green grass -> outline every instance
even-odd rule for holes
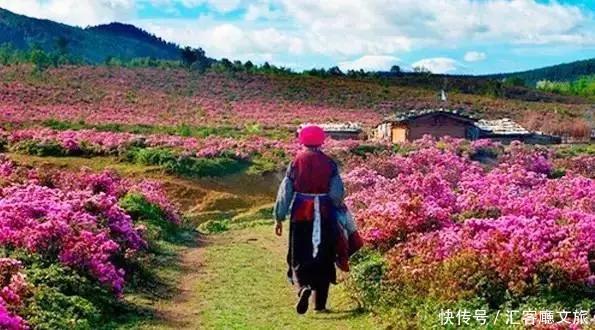
[[[73,156],[35,156],[18,153],[7,153],[10,159],[20,164],[35,167],[46,167],[53,168],[77,170],[83,167],[87,167],[95,171],[109,170],[113,170],[125,176],[140,176],[145,177],[150,176],[158,179],[162,177],[160,173],[163,170],[158,166],[147,166],[126,162],[122,162],[114,157],[96,157],[88,158]]]
[[[118,124],[114,123],[102,124],[93,124],[82,121],[75,122],[69,121],[63,121],[52,119],[41,122],[42,126],[58,130],[71,130],[94,129],[99,131],[114,132],[125,132],[137,134],[159,134],[176,135],[190,137],[204,138],[210,136],[215,136],[239,138],[250,136],[262,136],[279,139],[285,139],[291,137],[293,132],[287,129],[275,128],[262,129],[258,124],[248,124],[243,127],[221,126],[191,126],[187,125],[169,126],[162,126],[138,124]]]
[[[209,177],[219,177],[229,175],[243,171],[249,166],[248,162],[227,157],[207,158],[200,158],[189,156],[184,156],[178,155],[170,150],[158,148],[135,148],[127,151],[124,160],[131,162],[149,166],[154,165],[158,165],[170,173],[192,178]]]
[[[262,225],[244,229],[235,229],[222,233],[209,236],[208,242],[202,249],[200,257],[196,261],[195,276],[181,278],[188,290],[186,298],[173,304],[162,304],[163,310],[160,314],[178,316],[171,319],[164,319],[143,324],[140,329],[331,329],[370,329],[375,327],[371,316],[357,310],[354,303],[347,297],[341,284],[332,288],[329,306],[333,312],[328,314],[319,314],[309,313],[303,316],[297,315],[294,308],[295,292],[285,279],[285,255],[286,239],[274,236],[271,226]]]
[[[555,150],[556,156],[562,158],[579,156],[583,155],[587,156],[591,156],[595,155],[595,144],[575,144],[558,146]]]
[[[128,312],[113,316],[112,322],[104,325],[103,329],[137,329],[144,324],[151,324],[160,318],[158,302],[164,303],[172,299],[180,293],[177,283],[180,276],[185,270],[181,264],[182,254],[189,249],[196,249],[196,232],[186,228],[179,231],[173,239],[156,241],[151,248],[154,255],[149,261],[150,267],[129,283],[122,302],[128,307]]]

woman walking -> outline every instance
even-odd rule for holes
[[[276,222],[275,232],[278,236],[282,235],[283,222],[288,214],[290,218],[289,231],[289,244],[287,257],[289,281],[297,286],[298,292],[297,313],[303,314],[308,310],[309,298],[313,292],[316,311],[325,312],[330,283],[336,283],[335,263],[337,254],[336,246],[340,228],[336,220],[336,208],[343,206],[344,188],[337,165],[334,161],[319,149],[325,140],[325,132],[319,126],[306,126],[299,131],[299,142],[305,147],[291,163],[279,188],[274,211]]]

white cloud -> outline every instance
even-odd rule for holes
[[[240,0],[212,0],[210,1],[206,1],[208,4],[216,10],[223,13],[229,12],[239,8],[240,4]]]
[[[188,8],[192,8],[202,4],[206,1],[202,0],[180,0],[180,2],[184,7]]]
[[[390,67],[400,61],[399,58],[393,56],[387,55],[366,55],[351,61],[344,61],[339,63],[339,68],[344,71],[351,70],[357,70],[362,69],[366,71],[388,71]]]
[[[592,16],[582,12],[578,7],[556,3],[538,3],[534,0],[455,0],[451,1],[435,0],[418,1],[414,0],[355,0],[346,2],[342,0],[259,0],[255,2],[238,4],[245,9],[244,21],[229,22],[213,16],[208,23],[203,20],[186,22],[181,29],[170,24],[162,25],[161,29],[171,29],[170,34],[164,35],[155,29],[147,28],[152,32],[182,44],[201,45],[211,56],[236,58],[258,53],[279,55],[296,54],[308,56],[321,56],[336,60],[344,69],[356,65],[376,68],[385,63],[376,63],[384,56],[398,57],[403,53],[429,48],[455,48],[462,44],[477,43],[533,45],[537,44],[550,45],[568,44],[595,45],[595,36],[588,33],[589,27],[595,25]],[[430,62],[434,71],[449,72],[463,68],[446,61]],[[486,55],[476,53],[465,58],[479,60]],[[351,61],[337,61],[346,58],[358,59]]]
[[[589,26],[594,27],[593,17],[583,13],[579,7],[561,4],[557,2],[539,3],[534,0],[488,0],[484,1],[464,0],[445,1],[441,0],[396,0],[392,1],[378,0],[355,0],[347,2],[340,0],[278,0],[283,4],[285,11],[309,33],[315,35],[314,42],[318,41],[321,49],[328,48],[328,52],[342,50],[327,46],[328,38],[335,43],[347,44],[360,51],[366,47],[367,53],[390,49],[397,50],[407,50],[412,47],[430,45],[455,45],[461,42],[475,40],[520,43],[573,43],[578,41],[595,43],[595,38],[589,38]],[[386,43],[388,38],[398,38],[400,47]]]
[[[254,21],[260,19],[273,20],[278,19],[282,17],[282,13],[277,9],[273,9],[271,3],[267,0],[260,0],[252,3],[247,6],[244,18],[248,21]]]
[[[284,54],[299,55],[306,51],[304,43],[300,38],[273,28],[257,28],[249,26],[227,23],[222,24],[210,17],[202,17],[196,20],[140,20],[133,23],[167,40],[173,41],[182,45],[189,45],[195,47],[202,47],[209,56],[217,58],[225,57],[232,59],[250,59],[249,55],[269,61],[273,58],[274,54]]]
[[[473,62],[482,61],[486,59],[487,57],[485,53],[484,52],[472,51],[468,51],[470,52],[466,52],[464,56],[464,60],[467,62]]]
[[[21,14],[37,18],[42,18],[49,19],[73,25],[83,26],[94,25],[116,21],[124,21],[134,17],[136,8],[135,0],[49,0],[45,1],[37,0],[0,0],[0,7]]]
[[[201,46],[212,57],[244,58],[251,54],[258,58],[283,59],[288,62],[302,62],[317,56],[327,62],[337,61],[344,67],[366,66],[372,69],[384,64],[385,56],[401,57],[403,53],[426,49],[456,48],[463,45],[486,44],[521,47],[556,47],[563,45],[578,47],[595,47],[595,15],[587,9],[554,0],[545,2],[534,0],[350,0],[256,0],[252,1],[238,0],[0,0],[0,7],[31,16],[83,26],[116,21],[134,23],[164,38],[184,45]],[[200,18],[151,19],[144,20],[137,17],[140,8],[153,7],[176,17],[185,9],[201,6],[207,10]],[[476,51],[465,54],[464,61],[486,59],[485,54]],[[444,61],[434,65],[443,70],[452,70]],[[238,10],[242,15],[223,15]],[[287,58],[297,54],[303,58]],[[340,62],[341,58],[353,60]]]
[[[412,68],[423,68],[428,70],[434,73],[439,74],[448,73],[457,70],[458,66],[459,66],[457,61],[451,58],[443,57],[438,57],[434,58],[429,58],[420,60],[412,64]]]
[[[241,0],[136,0],[137,3],[149,3],[154,6],[163,8],[167,10],[173,8],[177,4],[181,5],[186,8],[193,8],[205,5],[210,8],[218,12],[224,13],[232,11],[240,8]]]

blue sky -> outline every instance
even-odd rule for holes
[[[595,0],[572,1],[524,0],[325,0],[107,0],[0,0],[0,7],[31,16],[51,19],[70,24],[82,26],[118,21],[135,24],[163,38],[180,44],[203,48],[209,56],[261,63],[265,61],[299,70],[307,68],[338,66],[345,70],[361,68],[369,70],[387,69],[395,63],[405,69],[422,66],[436,72],[475,74],[518,71],[582,59],[595,57]]]

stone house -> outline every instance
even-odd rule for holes
[[[400,114],[387,118],[377,126],[375,134],[377,139],[389,141],[396,143],[407,141],[412,141],[421,138],[427,134],[436,137],[448,136],[460,138],[476,139],[479,133],[473,117],[465,115],[456,110],[436,109],[428,109],[426,110],[415,110],[404,114]]]

